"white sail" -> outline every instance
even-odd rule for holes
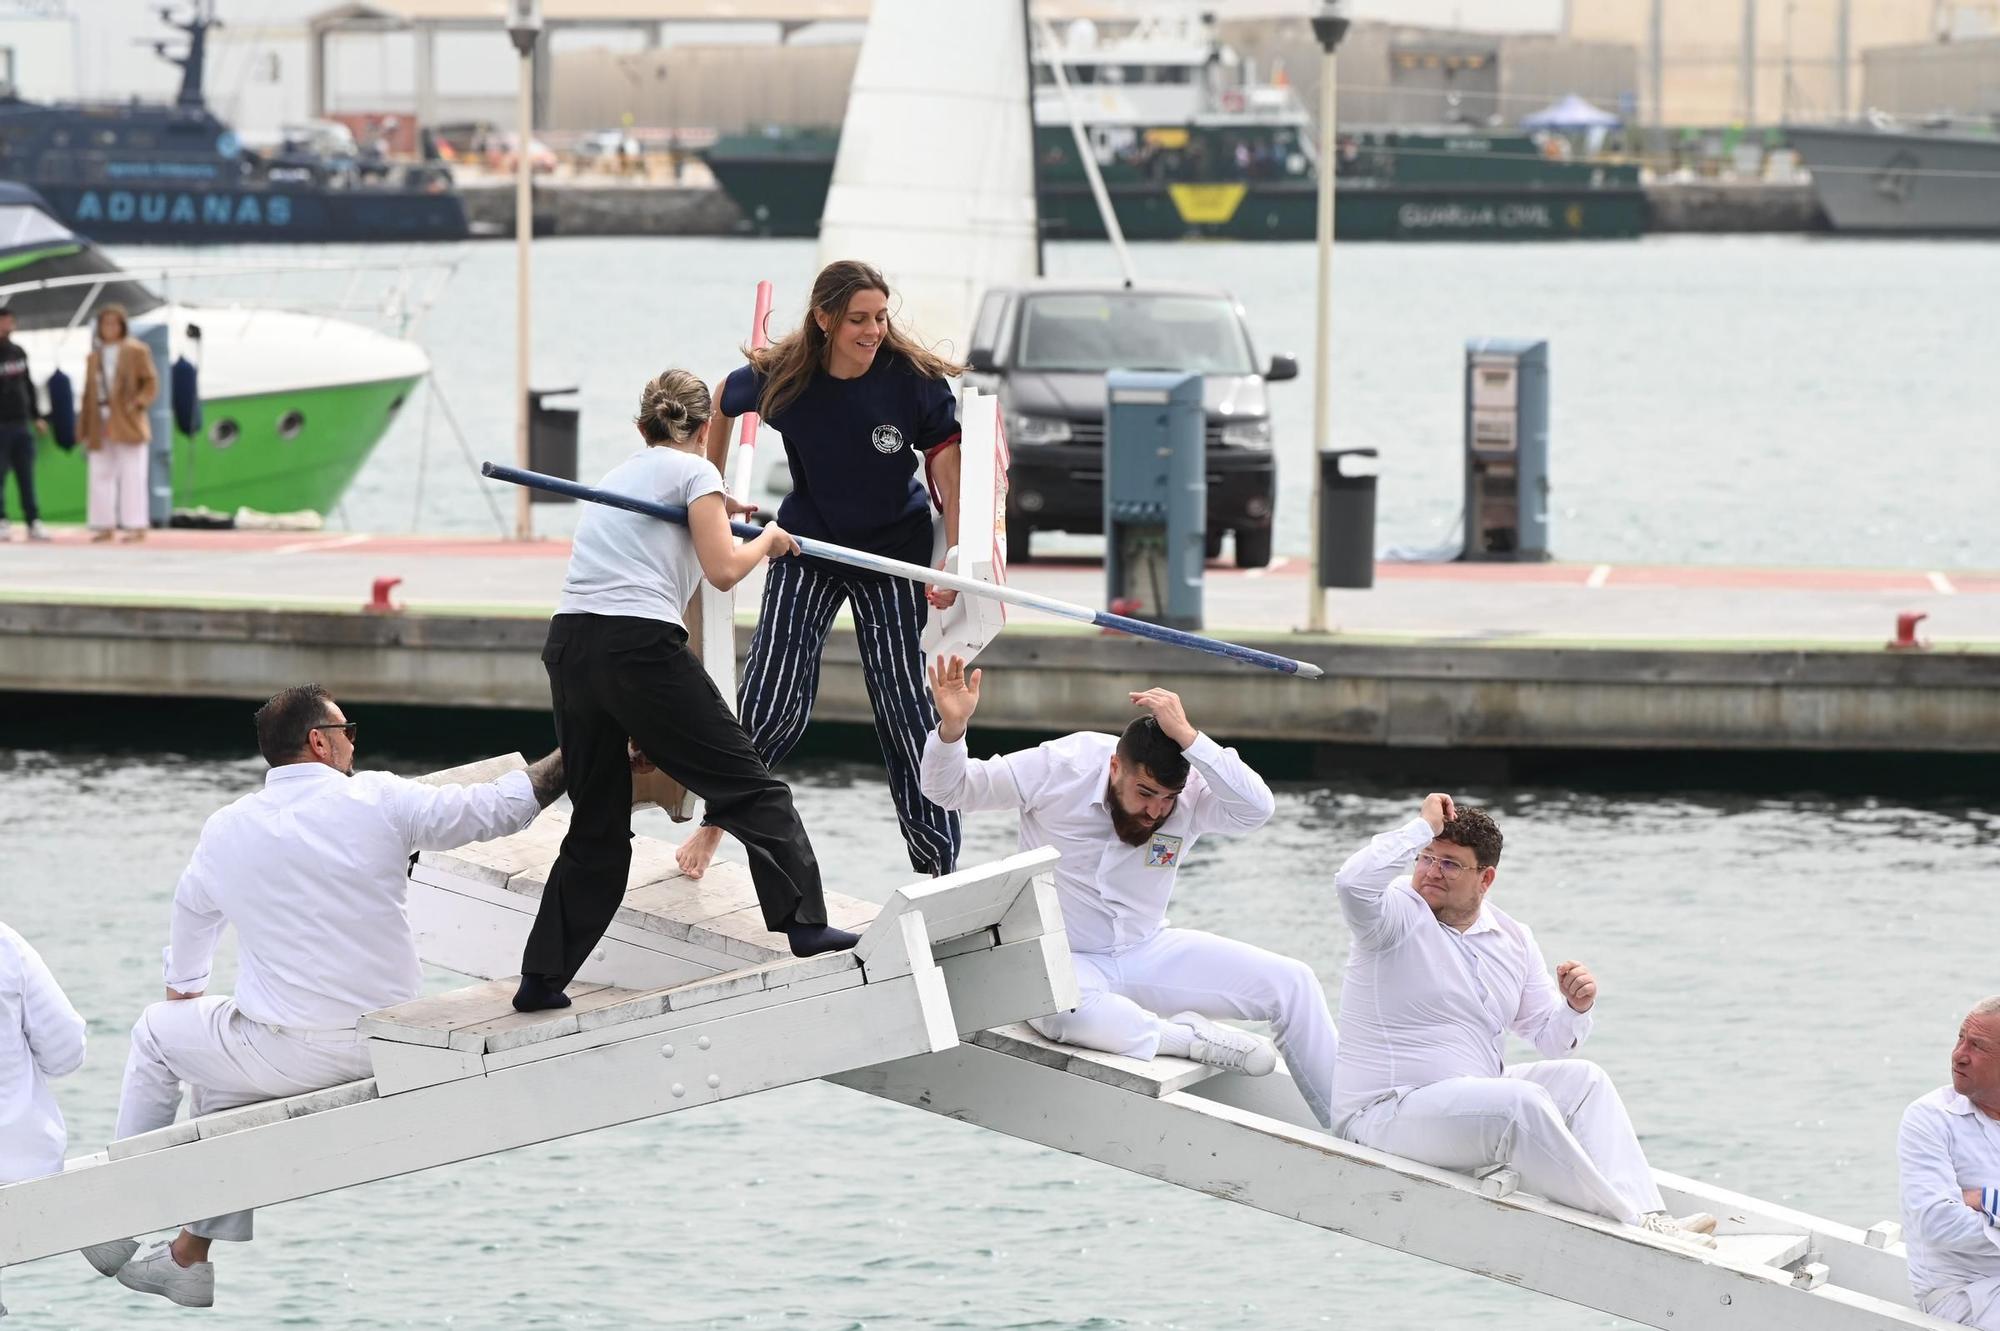
[[[962,356],[977,299],[988,286],[1036,275],[1036,220],[1023,5],[1019,0],[875,0],[854,77],[831,186],[820,227],[819,260],[861,259],[882,269],[897,297],[897,319],[927,343],[947,342]]]

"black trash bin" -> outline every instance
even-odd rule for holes
[[[1342,459],[1377,458],[1378,449],[1321,450],[1320,455],[1322,494],[1319,561],[1319,584],[1324,588],[1368,588],[1373,586],[1376,502],[1378,477],[1371,464],[1365,467]]]
[[[577,479],[580,411],[573,407],[547,405],[547,398],[574,395],[577,389],[529,390],[529,470],[572,481]],[[531,488],[530,498],[533,503],[574,502],[571,496]]]

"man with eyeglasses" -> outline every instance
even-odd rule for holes
[[[1526,1192],[1680,1241],[1712,1247],[1713,1216],[1669,1216],[1622,1102],[1608,1077],[1594,1063],[1570,1057],[1591,1031],[1598,982],[1581,962],[1565,961],[1551,974],[1531,931],[1485,899],[1497,873],[1504,838],[1490,816],[1440,793],[1427,796],[1416,819],[1375,838],[1343,864],[1334,883],[1352,937],[1340,1008],[1344,1035],[1333,1087],[1337,1133],[1356,1143],[1443,1168],[1480,1173],[1511,1165]],[[1503,1058],[1509,1032],[1535,1045],[1544,1061],[1507,1066]]]
[[[1192,726],[1176,693],[1156,687],[1127,695],[1142,712],[1118,736],[1084,731],[1001,757],[970,760],[964,737],[979,698],[982,675],[954,656],[931,666],[930,680],[940,719],[928,736],[921,761],[922,794],[943,809],[1018,811],[1021,849],[1054,846],[1062,853],[1054,877],[1081,998],[1076,1009],[1032,1021],[1040,1034],[1057,1041],[1149,1061],[1161,1053],[1259,1077],[1275,1070],[1277,1059],[1269,1041],[1213,1018],[1269,1021],[1300,1093],[1319,1124],[1328,1126],[1338,1036],[1319,979],[1306,963],[1207,932],[1168,927],[1166,911],[1178,874],[1200,835],[1255,832],[1276,809],[1269,787],[1235,754]]]
[[[563,791],[559,752],[485,784],[435,786],[379,772],[355,773],[356,724],[318,684],[279,692],[255,714],[258,745],[270,767],[262,787],[210,816],[175,890],[164,969],[165,999],[146,1008],[133,1028],[115,1132],[121,1139],[171,1125],[186,1085],[192,1116],[365,1079],[373,1070],[355,1029],[360,1016],[418,997],[422,974],[406,906],[408,861],[415,851],[448,849],[521,831]],[[246,1211],[195,1222],[140,1256],[131,1238],[83,1249],[93,1268],[130,1288],[198,1308],[213,1304],[212,1240],[250,1240],[253,1213]],[[235,996],[205,995],[219,938],[233,924],[238,937],[238,981]]]

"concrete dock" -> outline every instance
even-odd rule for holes
[[[1206,584],[1207,632],[1321,664],[1328,678],[1309,682],[1019,611],[979,663],[988,670],[981,726],[1044,733],[1105,724],[1131,687],[1176,688],[1204,727],[1225,738],[1396,749],[1865,751],[1972,755],[2000,753],[2000,572],[1538,565],[1380,565],[1374,589],[1328,593],[1332,634],[1305,635],[1305,569],[1285,559],[1262,571],[1212,566]],[[49,545],[0,544],[0,693],[36,693],[261,699],[287,683],[317,678],[349,701],[545,711],[549,696],[538,650],[565,571],[566,544],[360,534],[156,531],[141,545],[93,545],[67,530]],[[865,725],[871,720],[850,626],[843,618],[829,647],[815,717]],[[1091,606],[1104,604],[1103,571],[1094,562],[1036,562],[1012,571],[1013,583]],[[1901,613],[1924,613],[1921,648],[1889,648]],[[738,652],[747,647],[759,588],[749,582],[738,593]],[[375,579],[398,577],[392,613],[364,612]]]

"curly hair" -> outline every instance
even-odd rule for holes
[[[1498,866],[1503,846],[1502,834],[1488,813],[1482,809],[1458,806],[1454,817],[1445,823],[1434,839],[1466,848],[1474,852],[1476,862],[1479,868]]]
[[[650,444],[683,444],[706,427],[712,413],[712,400],[707,385],[692,372],[671,368],[649,381],[643,391],[636,421]]]

